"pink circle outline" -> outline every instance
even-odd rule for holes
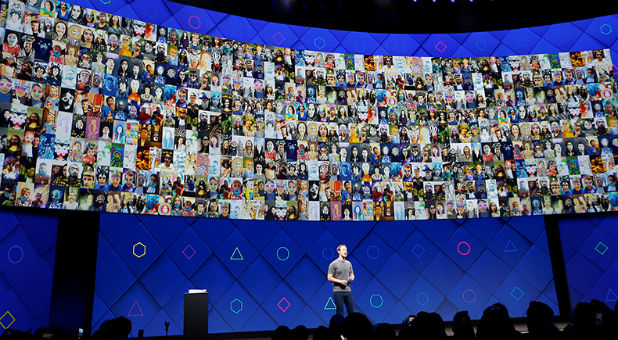
[[[477,299],[477,295],[475,291],[471,289],[465,289],[462,294],[462,298],[465,303],[470,304],[474,303]],[[471,300],[466,299],[466,293],[469,292],[473,294],[474,298]]]
[[[463,256],[469,255],[471,251],[471,247],[469,243],[465,241],[462,241],[458,243],[457,248],[458,253]],[[463,244],[467,245],[468,249],[467,253],[466,251],[465,253],[460,250],[460,246]]]
[[[202,23],[201,24],[201,19],[197,16],[195,15],[193,15],[188,18],[188,25],[193,29],[198,29],[200,28]],[[193,26],[191,22],[193,18],[197,19],[199,24],[195,26],[194,25]]]

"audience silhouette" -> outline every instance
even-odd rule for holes
[[[271,335],[272,340],[429,340],[449,338],[467,340],[509,340],[528,339],[533,340],[558,339],[562,340],[597,339],[616,339],[618,328],[617,303],[613,310],[600,300],[593,300],[589,302],[581,302],[577,304],[563,330],[559,329],[556,325],[557,320],[552,309],[545,303],[537,301],[530,302],[526,314],[527,332],[517,331],[506,307],[500,303],[496,303],[486,308],[476,326],[466,310],[455,313],[450,329],[453,335],[447,335],[447,325],[438,313],[421,311],[416,315],[407,316],[399,327],[384,323],[374,325],[366,315],[357,312],[351,313],[346,317],[334,315],[327,326],[320,326],[312,332],[303,325],[296,326],[293,330],[283,325],[276,328]],[[91,339],[100,340],[121,340],[128,339],[132,329],[131,321],[123,316],[102,323],[97,331],[93,333]],[[4,329],[0,339],[33,340],[77,339],[77,335],[69,335],[56,328],[39,328],[35,332]]]

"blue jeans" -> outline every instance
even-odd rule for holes
[[[344,317],[344,304],[347,311],[348,315],[354,312],[354,304],[351,292],[334,292],[333,295],[336,308],[336,313]]]

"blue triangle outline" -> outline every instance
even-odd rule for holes
[[[614,302],[618,300],[618,295],[610,288],[609,288],[606,295],[606,301],[609,302]]]
[[[505,247],[504,252],[517,252],[518,250],[518,249],[513,242],[509,239]]]

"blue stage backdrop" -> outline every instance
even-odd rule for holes
[[[422,311],[437,311],[446,319],[451,319],[456,311],[469,310],[472,318],[479,318],[485,306],[498,301],[508,306],[512,316],[523,317],[530,300],[545,301],[557,312],[556,296],[542,217],[530,217],[460,221],[404,222],[287,222],[201,219],[114,214],[103,214],[101,218],[93,321],[95,329],[106,319],[122,316],[132,319],[134,333],[143,328],[146,336],[163,335],[165,321],[171,321],[170,334],[181,334],[183,322],[183,293],[192,288],[205,288],[209,290],[210,305],[209,324],[211,332],[272,330],[279,325],[315,327],[326,324],[335,311],[332,299],[332,285],[325,280],[329,263],[336,258],[336,246],[341,243],[347,244],[357,278],[352,287],[357,308],[376,322],[398,323],[411,313]]]
[[[192,287],[208,288],[211,294],[211,332],[270,329],[279,324],[323,324],[333,312],[329,286],[325,281],[326,264],[335,256],[334,247],[340,242],[348,242],[358,278],[353,287],[358,307],[377,321],[399,322],[407,313],[420,310],[437,310],[448,319],[456,309],[468,309],[477,318],[482,307],[498,299],[507,304],[515,316],[522,316],[528,301],[538,299],[548,302],[556,309],[544,229],[541,218],[485,219],[482,225],[475,220],[462,222],[440,221],[429,223],[291,223],[169,218],[105,214],[102,218],[93,324],[97,327],[102,320],[115,316],[129,316],[135,324],[133,329],[146,328],[146,335],[163,335],[163,321],[171,320],[170,334],[180,334],[182,325],[182,293]],[[618,21],[616,15],[568,23],[504,31],[449,34],[379,34],[340,31],[264,22],[191,7],[161,0],[94,0],[69,2],[127,17],[216,36],[268,45],[344,53],[448,57],[528,54],[610,48],[613,58],[618,58]],[[595,262],[599,273],[592,281],[579,284],[569,275],[573,301],[596,295],[595,282],[603,276],[609,262],[616,268],[615,258],[608,260],[616,240],[599,243],[591,240],[595,234],[611,234],[608,221],[591,218],[577,235],[586,237],[566,237],[575,228],[566,228],[576,220],[569,219],[561,222],[568,273],[583,263]],[[584,244],[593,242],[598,255],[576,250],[588,236]],[[596,262],[593,256],[600,256],[605,261]]]
[[[602,301],[612,308],[618,299],[618,252],[616,246],[618,242],[618,216],[613,216],[593,218],[572,218],[560,220],[559,225],[571,303],[573,308],[579,302],[594,299]]]
[[[35,329],[48,326],[56,245],[57,225],[57,217],[19,212],[0,211],[0,326],[4,329],[10,328],[22,330]]]

